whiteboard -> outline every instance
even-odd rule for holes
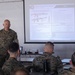
[[[12,29],[17,31],[18,32],[17,26],[18,27],[22,24],[23,20],[23,2],[22,1],[20,2],[8,2],[0,3],[0,29],[4,28],[3,27],[2,25],[4,20],[7,19],[9,19],[11,23],[11,27]]]

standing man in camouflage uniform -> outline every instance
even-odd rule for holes
[[[70,65],[71,63],[72,67],[71,68],[67,70],[63,70],[59,75],[75,75],[75,52],[74,52],[71,57]]]
[[[24,68],[24,66],[18,61],[17,60],[17,56],[18,56],[20,51],[19,50],[19,45],[16,43],[14,42],[10,44],[9,47],[8,52],[10,55],[9,59],[5,62],[2,68],[3,72],[4,70],[5,75],[10,75],[10,73],[14,70],[18,68]]]
[[[55,57],[53,54],[52,56],[54,48],[54,44],[52,42],[48,42],[45,44],[44,51],[43,55],[39,56],[35,58],[34,58],[33,62],[34,70],[38,71],[36,70],[42,71],[44,67],[43,66],[43,62],[46,58],[48,60],[49,64],[49,68],[51,75],[56,75],[60,72],[62,72],[60,71],[64,68],[63,67],[62,63],[59,57]]]
[[[1,30],[0,31],[0,66],[1,68],[6,58],[8,58],[7,49],[8,51],[8,46],[13,42],[18,42],[17,35],[17,33],[11,29],[10,28],[10,22],[8,19],[4,20],[3,26],[5,27]]]

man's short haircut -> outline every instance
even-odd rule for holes
[[[74,67],[75,65],[75,52],[74,52],[71,57],[71,60]]]
[[[8,49],[10,52],[14,52],[13,53],[18,51],[19,49],[19,44],[15,42],[14,42],[10,44]]]
[[[47,41],[45,45],[49,45],[54,46],[54,43],[49,41],[48,42]]]
[[[20,67],[15,69],[14,70],[11,74],[12,75],[16,75],[17,72],[22,72],[26,75],[29,75],[29,72],[24,68]]]
[[[7,19],[5,19],[4,22],[9,22],[10,25],[10,21]]]

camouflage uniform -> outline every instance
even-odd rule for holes
[[[68,70],[64,70],[58,75],[75,75],[75,68],[71,68]]]
[[[60,73],[63,68],[62,62],[61,61],[59,57],[56,57],[49,53],[44,53],[44,54],[40,56],[35,58],[33,61],[33,65],[36,71],[36,69],[38,69],[42,70],[43,68],[43,61],[44,59],[48,59],[49,64],[50,62],[49,68],[50,66],[50,73],[53,74],[58,74],[59,71]]]
[[[8,30],[10,31],[6,31],[3,29],[1,30],[0,31],[0,64],[3,64],[3,60],[1,62],[1,59],[4,59],[8,58],[8,56],[7,52],[9,44],[13,42],[18,42],[17,37],[17,36],[16,32],[10,29]]]
[[[19,61],[18,62],[16,58],[10,57],[4,64],[2,68],[3,72],[4,70],[5,75],[10,75],[11,72],[15,69],[20,67],[24,68],[24,67]]]

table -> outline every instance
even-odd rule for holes
[[[26,62],[33,62],[34,58],[20,58],[20,61],[23,62],[23,61]]]
[[[64,69],[68,69],[72,67],[70,64],[70,60],[72,59],[64,59],[62,60],[63,66]]]
[[[70,63],[70,60],[72,59],[64,59],[63,58],[62,63]]]
[[[27,62],[25,61],[29,62],[33,62],[34,58],[20,58],[20,61],[24,61]],[[62,59],[62,61],[61,59],[62,63],[70,63],[70,60],[72,59]]]
[[[32,63],[34,59],[35,58],[20,58],[20,61],[23,62],[24,62],[25,66],[32,65]],[[64,69],[69,69],[71,67],[70,62],[71,59],[63,59],[62,61]]]

